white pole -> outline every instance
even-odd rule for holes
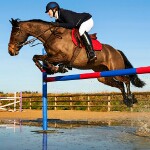
[[[20,92],[20,99],[19,97],[20,101],[20,112],[22,112],[22,92]]]
[[[14,111],[16,111],[16,92],[14,92]]]

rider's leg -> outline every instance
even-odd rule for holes
[[[94,51],[93,48],[92,44],[91,39],[86,31],[85,31],[81,37],[83,43],[87,52],[88,57],[89,61],[93,61],[97,59]]]
[[[79,28],[79,33],[81,37],[82,40],[87,52],[89,60],[90,61],[96,60],[96,56],[94,51],[93,48],[91,39],[88,34],[87,32],[89,32],[93,26],[94,24],[93,20],[91,17],[90,19],[82,23]]]

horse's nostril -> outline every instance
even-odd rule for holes
[[[10,50],[9,53],[12,57],[13,55],[13,54]]]
[[[11,44],[9,44],[8,47],[8,52],[11,56],[15,56],[19,54],[19,50],[17,46],[16,48],[15,45]]]
[[[19,52],[15,52],[11,50],[9,50],[8,53],[12,56],[18,55]]]

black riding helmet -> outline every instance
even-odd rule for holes
[[[49,2],[46,7],[46,9],[45,13],[47,13],[51,8],[52,12],[54,8],[57,8],[59,12],[60,7],[59,7],[58,3],[54,2]]]

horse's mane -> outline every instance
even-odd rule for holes
[[[30,19],[32,20],[27,20],[22,22],[37,22],[46,23],[50,23],[50,22],[39,19]]]
[[[10,21],[13,26],[17,27],[19,24],[19,23],[24,22],[34,22],[47,23],[51,23],[40,19],[34,19],[23,21],[22,21],[19,19],[18,18],[16,19],[11,18],[11,20]]]

